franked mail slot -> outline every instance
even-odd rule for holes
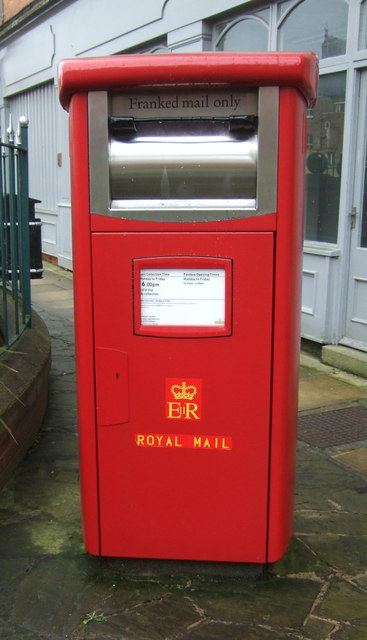
[[[276,208],[277,145],[278,133],[278,88],[274,87],[244,88],[198,90],[186,89],[112,93],[92,92],[88,95],[89,123],[90,196],[93,213],[122,218],[174,222],[206,221],[246,217],[274,212]]]
[[[225,119],[138,120],[127,118],[110,118],[110,172],[111,200],[119,207],[119,200],[134,200],[231,199],[256,200],[257,144],[257,118],[252,115]]]

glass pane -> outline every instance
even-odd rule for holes
[[[305,0],[291,11],[281,24],[278,35],[278,49],[286,51],[313,51],[321,58],[325,58],[345,54],[346,50],[347,21],[348,17],[348,3],[344,0]]]
[[[342,153],[346,74],[343,72],[320,77],[319,97],[315,108],[309,112],[308,123],[308,146],[306,168],[306,222],[305,233],[306,239],[324,242],[335,243],[337,239]]]
[[[244,18],[244,19],[236,23],[226,31],[226,33],[220,39],[216,48],[220,51],[268,51],[268,29],[266,25],[258,20],[253,18]]]
[[[361,6],[360,20],[359,25],[359,49],[367,49],[367,2],[364,1]]]
[[[367,249],[367,166],[365,166],[364,181],[363,209],[362,212],[362,222],[361,231],[360,246]],[[366,153],[366,161],[367,159],[367,151]]]
[[[140,269],[141,318],[141,325],[172,326],[216,326],[225,325],[225,284],[226,278],[225,269],[215,269],[167,268],[162,269]]]
[[[291,6],[295,4],[296,0],[283,0],[283,2],[281,2],[278,4],[277,11],[278,19],[281,18],[284,14]]]

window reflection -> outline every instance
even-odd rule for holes
[[[308,139],[306,181],[307,185],[305,234],[307,240],[332,243],[337,243],[344,119],[346,72],[323,75],[320,79],[319,97],[315,108],[308,111]],[[287,51],[313,51],[321,58],[330,58],[346,54],[346,44],[349,0],[284,0],[277,3],[276,24],[277,49]],[[215,49],[223,51],[255,51],[268,50],[271,38],[270,31],[270,14],[268,5],[263,9],[218,25],[217,30],[219,35]],[[364,44],[367,48],[367,17],[367,0],[363,0],[361,8],[365,21],[362,25]]]
[[[320,77],[319,95],[316,107],[308,112],[308,144],[306,168],[306,220],[305,233],[306,239],[324,242],[336,243],[337,239],[339,203],[340,192],[345,95],[346,73],[343,72]]]
[[[294,5],[294,9],[289,12],[284,12],[284,20],[280,21],[278,36],[278,49],[286,51],[314,51],[321,59],[345,54],[346,50],[347,23],[348,17],[348,3],[344,0],[305,0]],[[287,9],[290,6],[287,0]]]

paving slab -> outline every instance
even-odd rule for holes
[[[334,455],[333,459],[338,461],[351,468],[362,473],[366,473],[367,467],[367,447],[361,447],[351,450],[352,451],[347,451]]]
[[[52,337],[53,360],[50,379],[49,405],[42,431],[15,475],[0,494],[0,640],[288,640],[364,640],[367,636],[367,473],[364,465],[367,442],[362,441],[336,444],[313,444],[299,439],[294,532],[288,551],[278,563],[264,567],[219,563],[190,563],[154,560],[96,558],[86,553],[83,546],[80,517],[78,449],[76,419],[72,287],[71,275],[55,267],[46,267],[44,279],[32,283],[35,308],[46,322]],[[367,389],[314,366],[301,367],[301,417],[356,407],[366,411]]]
[[[345,405],[349,405],[353,402],[363,399],[367,400],[367,386],[359,387],[334,377],[328,373],[319,373],[313,370],[308,370],[301,375],[299,389],[299,410],[302,411],[318,410],[322,409],[324,411],[329,408]]]

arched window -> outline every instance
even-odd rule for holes
[[[346,54],[346,47],[348,12],[348,3],[344,0],[295,0],[291,2],[287,0],[278,6],[278,50],[289,51],[313,51],[321,58],[326,58]]]
[[[273,0],[261,9],[218,22],[214,31],[214,45],[216,50],[225,51],[262,51],[273,50],[296,51],[314,51],[322,58],[331,58],[346,54],[346,45],[349,0]],[[346,71],[341,71],[325,74],[325,69],[320,79],[319,97],[315,108],[308,112],[307,168],[306,175],[306,220],[305,233],[307,241],[333,244],[337,243],[341,181],[341,167],[343,156],[344,117],[346,94]],[[363,46],[367,48],[367,0],[355,0],[361,3],[361,18],[363,15],[366,21],[359,24],[363,27]]]
[[[147,53],[157,54],[166,53],[170,53],[170,49],[166,46],[160,45],[148,50]]]
[[[216,43],[215,49],[219,51],[264,51],[268,50],[269,32],[268,18],[269,10],[266,9],[254,15],[249,15],[231,22],[224,27],[220,32],[219,36]]]
[[[165,38],[161,40],[157,40],[144,45],[130,48],[119,52],[114,55],[135,54],[153,54],[170,53],[170,49],[167,47]]]

